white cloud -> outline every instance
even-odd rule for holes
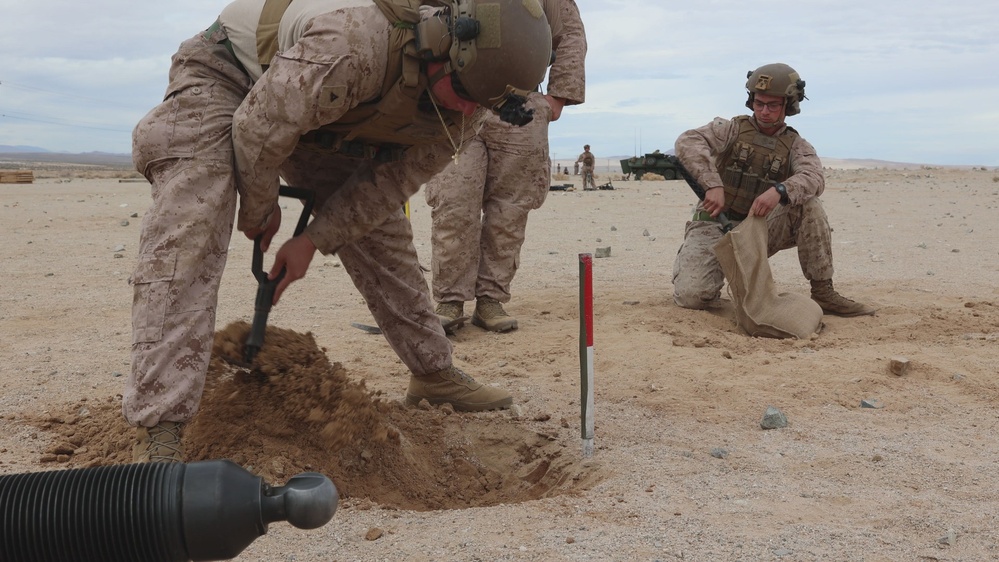
[[[993,37],[999,4],[965,0],[953,0],[944,5],[926,0],[815,0],[783,5],[717,0],[684,3],[637,0],[578,0],[588,34],[587,104],[568,108],[551,130],[552,153],[558,158],[574,157],[587,141],[598,154],[628,155],[639,149],[669,149],[678,133],[718,117],[743,113],[745,72],[767,62],[783,61],[798,69],[807,83],[803,113],[789,121],[827,157],[875,158],[943,164],[999,165],[999,138],[995,110],[999,80],[999,42]],[[129,152],[131,127],[163,94],[171,55],[181,42],[209,25],[227,2],[182,0],[167,5],[119,0],[87,2],[42,0],[5,4],[0,22],[0,52],[6,53],[0,79],[0,121],[0,144],[28,144],[56,150]]]

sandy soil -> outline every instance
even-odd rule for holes
[[[242,553],[239,560],[986,560],[999,558],[999,410],[999,286],[999,172],[935,168],[829,169],[824,203],[833,223],[837,289],[879,307],[877,316],[853,319],[826,317],[824,331],[809,341],[749,339],[734,324],[730,305],[708,313],[679,309],[671,301],[670,270],[694,196],[681,181],[613,182],[614,190],[552,192],[543,208],[533,213],[509,312],[519,318],[520,330],[500,336],[466,325],[453,338],[457,363],[482,381],[510,389],[517,403],[511,411],[474,414],[402,405],[408,374],[382,338],[350,327],[372,320],[335,256],[317,257],[307,278],[294,285],[270,315],[273,336],[260,355],[267,365],[248,372],[223,361],[251,320],[256,283],[250,274],[250,242],[235,237],[220,297],[217,349],[201,413],[187,430],[189,460],[230,457],[275,485],[304,470],[319,470],[334,480],[344,498],[331,523],[307,532],[279,522]],[[120,395],[128,365],[131,290],[127,283],[135,258],[140,217],[149,204],[148,184],[113,180],[43,178],[32,185],[0,185],[4,287],[0,307],[0,475],[128,462],[131,433],[119,416]],[[612,257],[594,260],[596,452],[583,459],[579,435],[578,255],[607,247]],[[793,251],[771,259],[778,290],[808,293]],[[420,259],[429,266],[429,211],[420,193],[411,204]],[[759,423],[769,405],[785,412],[789,427],[764,431]],[[890,360],[904,356],[911,365],[901,377],[889,372]]]

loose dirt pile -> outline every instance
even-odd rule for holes
[[[236,321],[217,333],[199,414],[185,428],[184,439],[187,461],[229,458],[272,484],[311,470],[330,476],[343,497],[365,498],[381,505],[418,510],[483,506],[529,500],[585,487],[597,479],[562,457],[561,447],[546,436],[522,430],[504,414],[463,415],[450,408],[408,408],[367,389],[364,380],[355,381],[340,363],[331,363],[312,335],[269,326],[264,344],[250,369],[240,364],[250,324]],[[39,421],[41,428],[60,435],[41,461],[61,461],[68,467],[129,463],[134,430],[121,419],[120,396],[97,403],[82,401],[68,407],[64,415],[49,416]],[[475,436],[492,436],[484,441]]]

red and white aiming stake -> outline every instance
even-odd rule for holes
[[[580,378],[581,433],[583,454],[585,458],[592,456],[594,449],[594,417],[593,413],[594,401],[593,376],[594,375],[593,322],[592,258],[592,254],[582,252],[579,256],[580,296]]]

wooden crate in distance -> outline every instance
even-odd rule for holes
[[[0,170],[0,183],[9,183],[28,184],[33,183],[34,180],[33,171],[29,170]]]

